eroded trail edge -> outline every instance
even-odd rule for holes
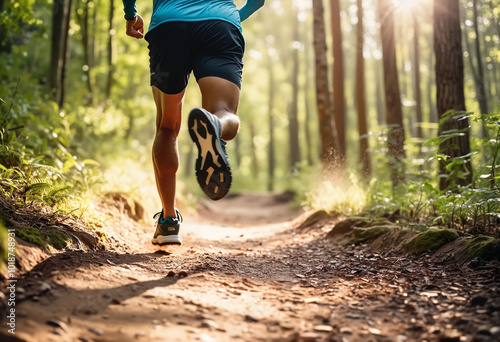
[[[268,195],[248,195],[231,198],[219,203],[207,203],[200,207],[202,218],[188,218],[182,227],[184,244],[180,247],[155,248],[148,243],[153,227],[133,223],[110,225],[106,232],[115,243],[114,248],[94,252],[74,251],[51,255],[18,281],[24,298],[17,306],[16,336],[9,335],[2,326],[2,339],[26,341],[411,341],[497,341],[500,337],[500,292],[499,265],[495,262],[472,269],[466,265],[441,265],[431,263],[426,255],[415,257],[375,251],[364,245],[340,247],[325,238],[334,223],[298,229],[305,217],[301,212],[290,208],[286,198]]]

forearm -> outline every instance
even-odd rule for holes
[[[125,17],[130,18],[134,18],[137,13],[137,10],[135,5],[136,1],[137,0],[122,0],[123,2],[124,7]]]
[[[265,0],[247,0],[246,4],[239,10],[240,16],[240,20],[241,22],[245,20],[261,7],[264,5]]]

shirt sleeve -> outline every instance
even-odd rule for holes
[[[136,0],[121,0],[123,1],[125,16],[128,18],[134,18],[137,13],[136,5]]]
[[[246,4],[239,10],[240,16],[240,20],[241,22],[245,20],[261,7],[264,5],[265,0],[247,0]]]

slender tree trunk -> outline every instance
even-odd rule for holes
[[[306,147],[307,161],[309,166],[313,166],[313,150],[311,132],[311,121],[313,118],[311,111],[311,107],[309,93],[309,89],[311,89],[311,78],[309,68],[306,68],[305,73],[304,95],[305,107],[305,118],[303,128],[304,128],[304,132]],[[309,65],[310,57],[309,53],[310,49],[306,47],[305,52],[306,65]],[[309,46],[310,40],[306,38],[306,46]]]
[[[66,97],[67,83],[67,75],[69,66],[70,52],[69,26],[70,24],[71,14],[72,0],[69,0],[68,5],[68,12],[66,16],[64,25],[65,25],[64,29],[63,42],[64,42],[63,49],[63,56],[61,76],[61,95],[59,103],[59,107],[62,108],[65,102]]]
[[[289,111],[289,123],[288,127],[289,131],[289,167],[295,168],[299,166],[300,160],[299,128],[298,119],[298,102],[299,84],[298,80],[299,72],[299,48],[293,48],[292,57],[292,70],[291,77],[292,93]],[[295,19],[293,34],[293,41],[299,41],[299,21]],[[296,18],[297,13],[294,13]]]
[[[369,151],[368,129],[366,108],[365,75],[365,66],[363,53],[364,41],[364,14],[362,0],[357,0],[358,18],[356,37],[356,99],[358,119],[358,130],[360,139],[359,148],[359,160],[361,167],[361,174],[364,178],[371,176],[371,161]]]
[[[234,161],[233,165],[236,166],[240,166],[241,164],[241,138],[238,134],[234,140],[235,151],[234,154]]]
[[[334,60],[333,67],[333,104],[335,124],[337,132],[338,144],[338,162],[341,163],[340,167],[345,168],[346,148],[346,124],[345,105],[344,82],[344,67],[342,41],[341,19],[340,12],[340,0],[331,0],[331,10],[333,49],[333,56]]]
[[[186,176],[190,176],[192,172],[193,168],[193,162],[192,162],[194,158],[194,148],[195,144],[188,144],[189,146],[188,152],[186,157],[185,160],[186,160],[185,164],[184,175]]]
[[[4,31],[2,26],[0,24],[0,53],[4,51],[4,41],[6,37],[5,31]],[[5,0],[0,0],[0,13],[4,12],[5,10]]]
[[[250,131],[250,136],[251,134],[250,143],[252,160],[251,167],[252,173],[254,178],[258,178],[259,168],[259,161],[256,153],[257,149],[255,145],[255,142],[253,138],[256,136],[255,124],[251,121],[249,125]]]
[[[109,23],[109,35],[107,47],[108,52],[107,55],[107,62],[108,66],[107,81],[105,91],[105,100],[109,100],[111,97],[112,87],[113,83],[115,59],[115,38],[116,34],[114,24],[114,13],[115,9],[114,4],[114,0],[109,0],[110,7],[109,8],[109,15],[108,19]]]
[[[432,91],[433,87],[435,84],[435,73],[429,72],[427,82],[427,91],[426,91],[429,109],[429,123],[438,123],[437,109]],[[434,54],[430,53],[428,62],[429,70],[434,70]],[[432,44],[429,45],[432,46]]]
[[[91,15],[90,10],[90,5],[91,1],[90,0],[83,4],[84,7],[83,12],[84,14],[82,20],[83,20],[82,24],[83,28],[82,33],[82,39],[84,54],[84,70],[85,74],[88,93],[88,105],[95,104],[95,96],[94,87],[92,79],[91,70],[93,66],[92,59],[93,58],[90,29],[90,19]]]
[[[459,0],[434,0],[434,48],[436,56],[436,67],[437,105],[439,118],[443,119],[450,113],[465,112],[464,81],[464,70],[462,53],[459,8]],[[459,118],[452,116],[439,127],[439,136],[451,130],[462,130],[462,135],[443,141],[440,146],[440,152],[447,156],[447,159],[441,158],[439,165],[440,174],[448,176],[440,178],[440,190],[453,189],[458,185],[466,186],[472,183],[472,169],[469,155],[470,151],[469,133],[468,129],[469,123],[466,115]],[[459,157],[465,158],[463,165],[450,178],[450,172],[445,168],[453,159]]]
[[[414,84],[414,90],[416,117],[416,128],[415,135],[417,139],[421,141],[423,137],[422,132],[422,126],[423,120],[422,107],[421,88],[420,65],[419,44],[420,32],[419,23],[416,15],[414,11],[412,13],[414,29],[413,52],[414,56],[413,60]],[[421,148],[421,144],[419,144],[419,149]]]
[[[389,131],[388,139],[387,143],[388,147],[389,166],[391,170],[391,178],[394,190],[398,187],[398,184],[404,180],[404,165],[405,151],[404,147],[405,143],[405,136],[403,120],[396,59],[394,32],[393,7],[391,0],[379,0],[379,11],[380,15],[383,57],[384,75],[384,84],[387,115],[387,123]]]
[[[335,161],[338,153],[336,149],[338,145],[335,124],[332,118],[332,114],[331,95],[329,90],[328,79],[327,49],[326,42],[324,18],[324,9],[322,0],[313,0],[313,11],[314,19],[313,23],[315,60],[316,90],[316,96],[321,142],[321,151],[320,155],[324,171],[328,171]]]
[[[495,25],[497,32],[498,37],[500,37],[500,21],[495,18],[495,6],[493,3],[493,1],[487,1],[488,5],[489,4],[491,11],[491,18],[493,25]]]
[[[69,28],[69,21],[71,4],[71,0],[54,0],[53,5],[52,30],[51,43],[51,58],[49,74],[49,86],[52,96],[53,101],[57,103],[59,107],[62,107],[64,100],[64,90],[66,74],[64,69],[67,68],[67,62],[69,43],[69,36],[68,32]]]
[[[477,65],[477,73],[475,77],[477,89],[477,98],[480,108],[482,114],[489,114],[488,103],[488,99],[486,91],[484,74],[483,63],[480,45],[480,34],[478,24],[478,19],[477,0],[473,0],[473,8],[474,18],[473,22],[475,34],[476,35],[475,40],[476,57]]]
[[[268,67],[269,81],[268,108],[269,130],[268,160],[268,191],[274,191],[275,161],[275,156],[274,119],[273,112],[274,108],[275,90],[276,85],[275,84],[273,64],[272,56],[268,54]]]
[[[386,111],[384,102],[383,87],[383,81],[380,68],[380,63],[377,59],[373,59],[374,68],[375,72],[375,83],[376,81],[375,93],[377,113],[377,123],[381,126],[385,124],[386,120],[386,114],[385,116]]]

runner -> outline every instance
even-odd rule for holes
[[[232,140],[238,133],[240,121],[237,115],[240,93],[245,43],[242,34],[241,22],[245,20],[264,4],[264,0],[248,0],[239,11],[232,0],[153,0],[153,12],[148,32],[145,37],[149,44],[151,84],[157,110],[156,133],[152,151],[155,176],[158,191],[162,204],[162,211],[156,215],[156,230],[152,240],[152,244],[181,244],[179,230],[182,218],[175,206],[176,174],[179,164],[177,137],[180,129],[183,103],[186,87],[192,71],[202,94],[202,108],[193,108],[188,119],[188,127],[191,137],[198,148],[198,156],[196,162],[196,177],[202,189],[209,198],[216,200],[223,198],[229,190],[231,183],[231,174],[228,157],[225,148],[227,140]],[[137,13],[136,0],[123,0],[127,35],[139,39],[144,38],[144,25],[143,18]]]

